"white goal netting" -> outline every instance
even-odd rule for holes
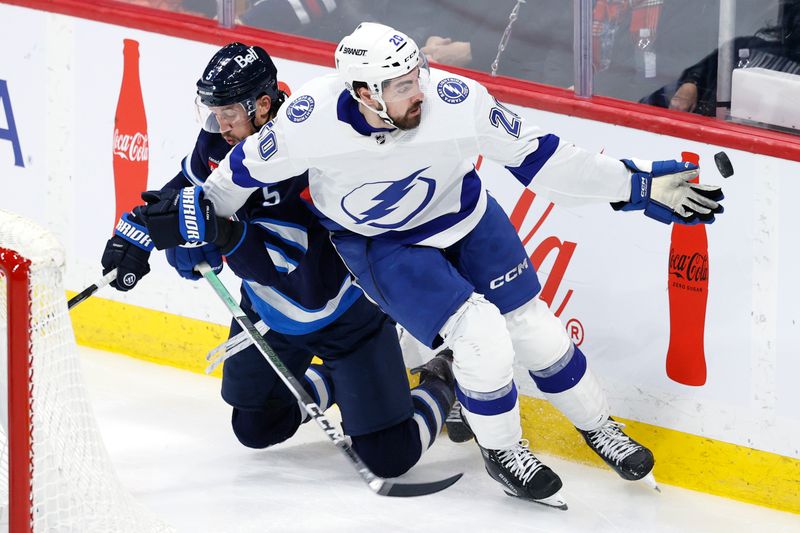
[[[117,478],[96,424],[83,382],[63,285],[64,251],[53,235],[31,221],[0,209],[0,460],[0,510],[4,524],[11,522],[14,531],[55,532],[132,532],[173,531],[152,515],[127,492]],[[9,441],[28,450],[27,460],[9,459]],[[25,373],[8,375],[8,358],[18,363],[28,361],[29,368]],[[27,291],[15,294],[8,290],[24,282],[25,259],[30,262]],[[9,490],[9,478],[27,479],[28,495],[19,496],[19,483]],[[19,512],[27,505],[24,498],[30,498],[30,515],[21,517],[30,525],[19,526]],[[27,297],[30,311],[28,318],[19,316],[27,306],[20,300]],[[8,399],[9,384],[16,390],[10,406]],[[10,339],[24,349],[9,350]],[[21,389],[23,398],[29,392],[27,401],[16,395]]]

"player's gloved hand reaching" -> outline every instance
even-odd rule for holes
[[[217,245],[223,255],[238,243],[244,230],[244,224],[216,216],[213,204],[205,198],[201,187],[189,187],[178,190],[167,189],[160,191],[147,191],[142,194],[142,198],[148,205],[137,207],[134,211],[144,222],[157,249],[162,250],[176,247],[184,244],[213,243]]]
[[[723,206],[719,203],[724,197],[721,187],[689,182],[698,176],[697,166],[690,163],[672,160],[650,162],[646,160],[621,160],[632,173],[631,178],[632,189],[630,202],[618,202],[611,205],[614,209],[626,211],[643,209],[646,216],[667,224],[674,222],[684,224],[712,223],[716,220],[714,215],[724,212]]]
[[[188,187],[178,190],[167,189],[160,191],[145,191],[141,196],[147,205],[138,207],[134,211],[145,223],[150,233],[156,248],[162,250],[189,243],[212,242],[217,234],[216,220],[213,205],[203,197],[202,189],[198,187]]]
[[[101,260],[104,275],[113,269],[117,268],[117,277],[110,284],[118,290],[127,291],[131,289],[150,271],[149,260],[150,253],[154,246],[146,228],[138,217],[132,213],[124,213],[116,225],[114,236],[108,240]]]
[[[168,263],[177,270],[181,277],[192,280],[197,280],[203,276],[193,268],[201,262],[207,262],[212,268],[215,273],[219,274],[223,268],[222,257],[219,248],[213,244],[206,244],[198,247],[182,247],[169,248],[165,251]]]

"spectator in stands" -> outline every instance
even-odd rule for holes
[[[430,0],[438,9],[439,14],[429,31],[423,50],[430,60],[444,64],[464,67],[486,72],[492,72],[495,61],[497,74],[560,86],[571,86],[573,79],[572,54],[573,24],[571,4],[565,6],[564,0],[541,0],[522,2],[515,0],[504,0],[496,2],[490,7],[482,0]],[[498,55],[500,43],[510,23],[510,15],[518,6],[517,17],[511,26],[510,37],[503,51]]]
[[[800,74],[800,0],[781,0],[777,24],[762,28],[753,35],[734,38],[733,44],[734,67],[741,58],[743,67],[758,67],[796,74]],[[717,98],[718,49],[683,71],[677,81],[658,90],[641,101],[641,102],[662,107],[709,116],[716,115]]]

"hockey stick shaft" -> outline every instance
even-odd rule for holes
[[[68,309],[71,309],[92,295],[101,288],[107,285],[116,278],[117,272],[116,268],[110,271],[94,284],[91,285],[72,298],[68,302]]]
[[[364,463],[344,436],[324,414],[319,407],[258,331],[227,289],[207,263],[203,262],[194,268],[202,274],[225,305],[238,324],[249,333],[256,346],[279,377],[313,420],[319,425],[328,437],[342,452],[373,492],[381,495],[396,496],[412,496],[428,494],[444,489],[459,479],[461,474],[439,482],[416,484],[401,484],[388,481],[375,475]]]

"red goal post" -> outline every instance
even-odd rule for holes
[[[103,444],[84,385],[63,285],[65,258],[63,248],[53,235],[33,222],[15,214],[0,209],[0,516],[12,533],[48,531],[108,531],[123,532],[172,531],[170,527],[152,515],[132,497],[119,481]]]

